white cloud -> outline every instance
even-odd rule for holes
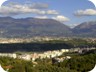
[[[48,19],[48,17],[46,16],[37,16],[34,18],[44,19]]]
[[[13,15],[26,14],[30,13],[35,14],[48,15],[55,15],[59,13],[55,10],[51,10],[41,9],[40,7],[40,9],[36,7],[36,3],[34,7],[34,5],[28,5],[24,4],[26,5],[16,4],[10,4],[7,6],[2,6],[0,9],[0,15],[3,15],[8,16]],[[42,6],[41,4],[42,9],[44,6],[47,7],[45,4],[43,7]],[[38,5],[37,4],[37,6],[38,6]]]
[[[69,18],[66,17],[61,15],[57,15],[59,16],[53,17],[51,18],[54,19],[58,21],[63,22],[69,21]]]
[[[79,23],[75,24],[64,24],[70,27],[71,28],[73,28],[79,25]]]
[[[87,9],[85,10],[79,10],[74,13],[75,16],[95,16],[96,14],[96,9]]]
[[[55,10],[49,10],[48,9],[47,14],[60,14]]]
[[[31,8],[40,9],[46,9],[50,6],[46,3],[37,3],[27,2],[29,3],[24,3],[23,6],[27,6]],[[22,4],[14,2],[11,2],[6,5],[8,6],[14,6],[19,5],[20,6],[21,5],[22,7]]]
[[[48,4],[44,3],[32,3],[34,4],[29,4],[32,8],[41,9],[46,9],[50,6]]]

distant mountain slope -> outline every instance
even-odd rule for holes
[[[91,22],[86,22],[82,23],[74,28],[73,30],[73,34],[74,33],[78,35],[87,36],[92,36],[90,37],[95,36],[96,36],[96,21],[89,21]]]
[[[28,18],[16,19],[9,17],[0,17],[0,37],[25,37],[40,36],[67,36],[71,34],[72,33],[71,29],[67,26],[55,20],[51,19],[42,19],[32,18]]]
[[[81,36],[85,37],[83,36],[88,37],[96,37],[96,21],[93,21],[81,23],[81,24],[72,29],[62,23],[52,19],[44,19],[30,18],[26,18],[16,19],[9,17],[0,17],[0,37],[9,37],[13,38],[20,37],[26,37],[30,38],[28,37],[39,36],[65,36],[69,37],[76,36],[83,37]]]

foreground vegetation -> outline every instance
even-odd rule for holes
[[[38,63],[33,63],[30,61],[26,61],[18,59],[16,59],[5,57],[0,57],[0,63],[5,70],[9,68],[9,72],[88,72],[89,71],[95,66],[96,62],[96,54],[90,53],[88,54],[80,55],[76,55],[72,56],[72,58],[68,60],[64,60],[63,62],[53,64],[51,59],[49,59],[39,60],[39,59],[35,61]]]

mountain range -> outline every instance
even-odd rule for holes
[[[93,21],[81,23],[81,24],[73,28],[71,28],[60,22],[52,19],[46,19],[30,18],[31,17],[27,18],[20,18],[18,19],[10,17],[0,17],[0,37],[11,38],[16,38],[20,37],[19,38],[23,37],[30,38],[28,37],[39,36],[62,36],[66,37],[67,35],[67,37],[78,36],[83,37],[81,36],[90,37],[96,37],[96,21]]]
[[[84,22],[72,29],[74,34],[79,36],[88,37],[96,37],[96,21],[91,21],[87,22]]]

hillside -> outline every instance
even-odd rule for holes
[[[66,37],[71,37],[75,36],[80,37],[96,37],[96,21],[94,21],[84,22],[80,24],[74,28],[72,29],[64,24],[58,21],[51,19],[46,19],[30,18],[21,18],[17,19],[10,17],[0,17],[0,37],[3,38],[1,37],[10,38],[29,38],[35,36],[50,36],[59,37],[57,36],[63,37],[61,36]]]
[[[0,20],[0,37],[25,37],[40,36],[67,36],[71,33],[71,29],[67,26],[55,20],[51,19],[43,19],[29,18],[16,19],[9,17],[1,17]]]
[[[96,21],[88,21],[90,22],[86,22],[82,23],[74,28],[73,31],[74,34],[76,35],[83,36],[96,37]]]

